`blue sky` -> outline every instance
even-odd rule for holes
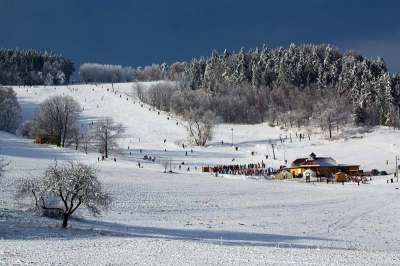
[[[140,1],[114,0],[0,0],[0,46],[10,48],[17,47],[56,51],[70,58],[77,64],[84,62],[96,62],[137,66],[146,64],[189,60],[193,57],[209,55],[213,49],[222,50],[226,48],[230,50],[237,50],[242,47],[251,48],[265,44],[272,46],[286,46],[291,43],[331,43],[343,50],[352,49],[370,57],[383,56],[391,72],[400,72],[400,1],[392,0],[371,1],[353,0],[282,0],[278,1],[258,0],[239,1],[229,0],[203,0],[199,1],[179,0],[144,0]]]

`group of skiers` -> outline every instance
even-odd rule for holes
[[[274,172],[273,168],[269,167],[266,167],[265,163],[263,161],[260,163],[255,163],[239,165],[240,164],[234,165],[219,165],[211,167],[210,166],[210,171],[216,175],[221,174],[237,175],[256,176],[261,176],[270,175]]]
[[[107,159],[103,154],[100,159],[100,157],[97,157],[98,162],[100,162],[100,160],[103,161]],[[117,161],[115,156],[112,160],[115,162]]]

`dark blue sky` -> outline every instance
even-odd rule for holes
[[[156,63],[188,60],[195,56],[209,55],[214,48],[221,51],[225,48],[237,50],[241,47],[252,48],[265,43],[270,46],[286,46],[291,42],[298,43],[331,43],[342,49],[352,49],[371,57],[383,56],[392,72],[400,71],[400,1],[396,0],[367,1],[363,0],[250,0],[246,1],[224,0],[144,0],[140,1],[132,0],[0,0],[0,47],[36,48],[43,50],[52,50],[70,58],[77,64],[84,62],[96,62],[137,66]]]

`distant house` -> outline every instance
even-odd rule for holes
[[[359,165],[338,164],[333,158],[329,157],[318,157],[313,153],[307,158],[299,158],[292,162],[291,166],[285,169],[288,171],[294,176],[297,177],[303,176],[304,172],[309,169],[316,173],[317,176],[323,176],[327,177],[334,176],[336,173],[341,172],[345,173],[349,175],[359,175],[360,173]]]

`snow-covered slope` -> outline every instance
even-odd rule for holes
[[[186,131],[182,121],[170,114],[158,111],[138,101],[135,97],[131,97],[133,84],[128,82],[123,84],[82,85],[51,87],[14,87],[23,109],[23,115],[25,119],[30,119],[34,111],[41,102],[52,95],[70,95],[79,102],[84,110],[81,119],[82,126],[86,126],[92,121],[104,117],[112,117],[115,121],[123,124],[126,128],[126,137],[120,141],[121,147],[126,154],[128,147],[135,150],[146,149],[148,155],[154,155],[158,158],[167,158],[179,162],[183,160],[201,165],[220,163],[232,163],[232,159],[235,158],[235,163],[246,163],[266,161],[266,154],[272,159],[272,151],[270,143],[276,143],[276,151],[277,161],[268,160],[267,163],[272,166],[278,166],[283,164],[286,159],[289,163],[296,158],[307,156],[312,152],[322,156],[331,156],[341,163],[349,163],[360,164],[363,169],[368,170],[375,168],[393,172],[395,167],[395,155],[400,154],[400,131],[382,127],[373,129],[369,132],[350,135],[352,138],[329,141],[322,133],[311,135],[311,142],[307,138],[301,141],[296,137],[296,133],[307,133],[303,130],[294,128],[289,131],[270,126],[266,123],[254,125],[241,125],[221,124],[215,130],[214,138],[207,149],[192,147],[197,153],[185,157],[185,151],[181,146],[182,142],[188,144]],[[231,147],[232,133],[234,145],[239,147],[239,152]],[[288,138],[284,144],[280,143],[279,137]],[[293,142],[288,141],[291,134]],[[222,140],[225,144],[221,145]],[[146,85],[151,83],[142,83]]]
[[[369,184],[358,186],[354,184],[309,184],[294,182],[219,178],[193,170],[192,165],[213,164],[239,162],[248,163],[263,160],[272,166],[277,166],[288,160],[314,152],[320,155],[332,156],[340,162],[359,163],[367,170],[374,168],[393,171],[394,159],[400,146],[399,131],[380,127],[347,140],[328,141],[321,135],[314,135],[311,141],[293,139],[292,143],[280,144],[279,137],[290,133],[265,124],[253,125],[221,125],[216,128],[215,139],[207,148],[188,147],[188,157],[180,144],[186,141],[185,130],[180,120],[164,113],[159,114],[124,94],[130,94],[132,84],[114,84],[113,88],[109,85],[82,85],[63,87],[15,87],[26,119],[30,118],[37,105],[52,94],[67,94],[73,96],[84,108],[81,123],[85,124],[104,116],[110,116],[127,127],[127,137],[120,142],[122,149],[116,162],[111,161],[97,162],[97,153],[86,154],[45,145],[35,145],[31,141],[0,132],[0,152],[10,163],[7,176],[1,180],[0,215],[0,264],[104,264],[213,265],[217,264],[246,265],[330,264],[334,265],[361,264],[386,265],[399,263],[400,226],[398,222],[400,209],[398,184],[386,184],[386,178],[374,178]],[[41,174],[54,159],[61,160],[79,160],[98,168],[100,177],[115,199],[112,208],[100,217],[89,217],[83,209],[71,224],[71,228],[65,231],[57,227],[58,221],[34,216],[26,211],[28,202],[14,202],[14,182],[17,177]],[[136,162],[144,153],[161,158],[170,158],[176,162],[184,161],[192,170],[177,169],[175,174],[163,174],[161,164],[147,163],[139,169]],[[270,141],[277,144],[277,160],[265,159],[265,155],[271,155]],[[238,152],[231,146],[232,128],[235,146],[240,147]],[[128,146],[133,153],[129,157]]]

